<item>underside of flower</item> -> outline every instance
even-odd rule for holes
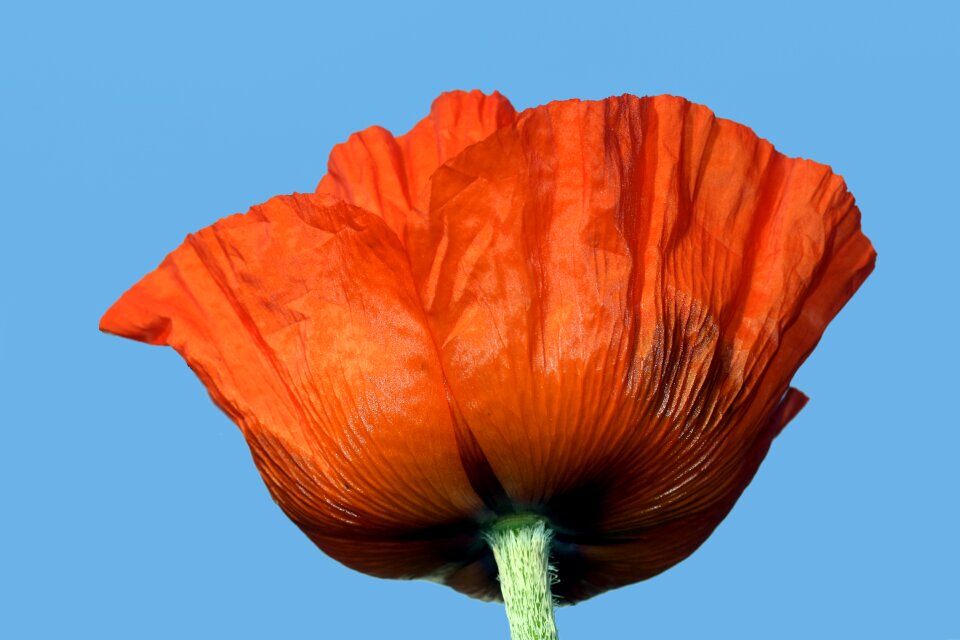
[[[350,567],[385,578],[435,578],[471,596],[510,600],[504,570],[527,592],[546,575],[547,554],[559,574],[552,594],[567,604],[658,574],[691,554],[724,518],[752,478],[774,438],[807,400],[788,383],[832,319],[872,270],[875,253],[860,229],[860,215],[842,179],[824,165],[784,156],[744,126],[717,118],[704,107],[670,96],[556,102],[517,114],[502,96],[474,92],[442,95],[427,118],[404,137],[372,127],[337,147],[316,193],[281,196],[196,232],[114,305],[100,322],[104,331],[176,349],[203,381],[215,402],[239,425],[273,498],[321,549]],[[549,637],[546,612],[533,614],[532,638]],[[541,558],[529,576],[516,563],[519,556]]]

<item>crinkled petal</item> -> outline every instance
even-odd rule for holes
[[[455,91],[443,94],[434,101],[430,114],[406,134],[396,137],[384,128],[375,126],[354,134],[345,143],[337,145],[330,154],[327,174],[318,185],[317,193],[331,195],[381,216],[403,242],[407,219],[428,179],[439,166],[466,148],[514,121],[516,113],[508,100],[498,93],[487,95],[475,90],[470,92]]]
[[[418,577],[444,570],[452,558],[466,554],[472,544],[461,533],[482,506],[462,470],[433,339],[427,328],[403,247],[379,217],[347,204],[310,194],[277,197],[243,215],[229,217],[192,235],[155,270],[122,296],[100,321],[102,330],[137,340],[173,346],[199,376],[218,405],[241,427],[263,478],[280,507],[325,551],[355,568],[385,577]]]
[[[710,534],[748,483],[774,435],[799,408],[787,384],[828,324],[873,267],[874,251],[860,230],[858,211],[841,178],[821,164],[784,157],[744,126],[715,118],[708,109],[671,96],[641,99],[626,96],[598,102],[567,101],[533,109],[441,167],[431,179],[427,209],[407,227],[407,249],[448,382],[455,429],[477,450],[471,483],[491,509],[545,513],[570,553],[555,592],[571,601],[651,575],[684,558]],[[605,553],[615,563],[619,545],[625,565],[604,582],[591,573]],[[583,584],[576,583],[574,562],[583,562]],[[681,522],[688,523],[682,540],[671,539]],[[483,587],[460,582],[464,592]]]

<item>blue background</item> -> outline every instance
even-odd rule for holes
[[[562,638],[960,638],[957,374],[958,94],[958,3],[914,4],[912,9],[802,2],[789,9],[721,3],[676,6],[591,1],[581,4],[436,3],[411,6],[273,4],[269,10],[242,5],[37,3],[0,9],[2,366],[0,636],[11,638],[507,638],[502,607],[478,602],[431,583],[382,581],[349,571],[318,552],[269,500],[240,435],[174,352],[98,334],[96,321],[112,301],[193,231],[278,193],[313,190],[332,144],[373,123],[402,133],[424,115],[438,92],[455,88],[499,89],[520,109],[560,98],[672,93],[706,104],[720,116],[746,123],[785,152],[829,163],[848,180],[879,253],[878,269],[831,327],[794,382],[813,400],[775,443],[763,468],[727,520],[695,555],[664,575],[558,612]]]

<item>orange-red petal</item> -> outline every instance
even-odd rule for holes
[[[316,193],[331,195],[381,216],[403,242],[405,235],[405,227],[419,195],[429,178],[438,167],[470,145],[482,140],[498,129],[515,121],[516,113],[508,100],[498,93],[487,95],[475,90],[470,92],[456,91],[443,94],[433,102],[430,114],[406,134],[396,137],[382,127],[374,126],[354,134],[344,143],[335,146],[330,155],[327,174],[319,183]]]
[[[470,479],[489,506],[545,513],[555,524],[561,581],[555,591],[569,601],[652,575],[690,554],[720,521],[752,477],[773,436],[802,405],[795,394],[785,396],[790,379],[830,321],[871,270],[875,253],[859,228],[859,213],[842,180],[823,165],[785,157],[742,125],[715,118],[708,109],[671,96],[642,99],[628,96],[597,102],[564,101],[533,109],[447,163],[432,177],[424,218],[414,218],[407,230],[407,249],[447,378],[456,429],[474,438],[488,477]],[[604,581],[594,573],[606,553],[625,562]],[[464,582],[466,592],[483,586]]]
[[[434,344],[426,325],[403,248],[378,216],[316,194],[277,197],[243,215],[231,216],[191,236],[156,269],[126,293],[102,318],[101,329],[121,336],[174,347],[203,381],[215,401],[241,428],[267,486],[280,506],[324,550],[361,571],[389,577],[418,577],[444,571],[451,560],[467,553],[472,542],[462,536],[463,523],[482,508],[461,467]]]
[[[367,129],[335,148],[317,194],[281,197],[192,235],[161,266],[124,295],[102,319],[103,330],[178,349],[218,403],[241,427],[268,487],[285,512],[325,551],[354,568],[385,577],[433,577],[474,596],[497,597],[496,569],[479,533],[495,514],[530,512],[545,515],[556,533],[553,552],[561,578],[554,592],[568,603],[656,574],[690,554],[724,517],[752,477],[772,440],[807,400],[787,384],[826,326],[871,270],[875,254],[859,227],[859,214],[842,180],[820,164],[784,157],[749,130],[677,97],[554,103],[517,116],[504,97],[473,92],[446,94],[409,134],[396,138],[381,128]]]

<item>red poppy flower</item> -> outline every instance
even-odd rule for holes
[[[716,117],[706,108],[671,96],[556,102],[517,114],[503,96],[474,93],[446,93],[435,102],[430,115],[403,137],[372,127],[336,147],[316,193],[277,197],[189,236],[161,265],[121,297],[102,319],[103,331],[175,348],[204,382],[214,400],[240,427],[275,501],[322,550],[350,567],[384,578],[433,578],[476,597],[499,598],[496,566],[484,536],[498,522],[523,513],[536,517],[554,532],[548,551],[559,575],[553,593],[565,604],[653,576],[690,555],[717,526],[750,481],[772,440],[807,400],[788,383],[827,325],[872,269],[875,256],[843,181],[824,165],[783,156],[745,127]]]

